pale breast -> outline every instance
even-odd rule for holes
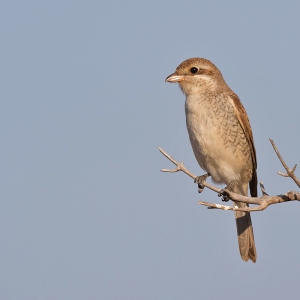
[[[252,165],[250,148],[246,139],[245,135],[232,106],[232,102],[228,100],[228,95],[224,94],[212,95],[199,94],[197,95],[191,95],[187,97],[185,105],[187,127],[192,147],[196,158],[201,168],[210,173],[214,182],[228,184],[233,180],[247,182],[251,179],[252,173]]]

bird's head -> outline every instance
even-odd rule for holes
[[[183,62],[177,67],[175,72],[167,77],[166,80],[168,82],[174,83],[178,82],[180,87],[184,94],[189,95],[198,93],[213,92],[224,87],[224,83],[226,87],[227,86],[223,78],[221,73],[217,67],[213,63],[206,59],[202,58],[190,58]]]

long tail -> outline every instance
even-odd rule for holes
[[[257,254],[255,244],[253,230],[250,213],[248,212],[235,211],[236,226],[237,228],[238,242],[240,254],[242,259],[247,262],[250,258],[255,264],[257,258]],[[247,204],[239,202],[234,203],[239,207],[245,207]],[[247,187],[245,187],[243,194],[247,196]],[[243,192],[240,189],[239,192]],[[252,195],[252,190],[251,193]]]
[[[239,249],[241,257],[244,261],[248,261],[248,259],[252,260],[255,264],[257,256],[254,238],[253,230],[250,213],[249,212],[245,213],[246,212],[235,211],[236,224],[237,228],[238,239]],[[247,205],[244,203],[236,203],[238,207],[244,207]]]

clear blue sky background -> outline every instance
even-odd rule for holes
[[[299,299],[300,253],[300,204],[295,202],[272,206],[265,211],[252,214],[258,254],[257,264],[243,262],[239,256],[233,212],[209,210],[197,204],[198,200],[221,202],[217,195],[206,190],[200,196],[191,179],[183,174],[163,174],[159,169],[174,167],[158,151],[159,145],[195,173],[202,174],[191,150],[185,126],[184,97],[177,86],[163,82],[181,62],[190,57],[206,57],[218,66],[230,86],[240,97],[247,110],[253,129],[258,159],[258,176],[270,194],[284,193],[296,187],[292,180],[277,176],[276,172],[283,169],[267,138],[273,138],[290,167],[300,161],[299,149],[300,19],[299,1],[131,1],[2,1],[0,12],[1,45],[0,50],[0,94],[1,98],[0,121],[0,174],[1,178],[0,241],[0,299],[127,299],[134,300],[171,299]]]

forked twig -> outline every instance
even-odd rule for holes
[[[257,211],[261,211],[267,208],[269,205],[297,200],[300,201],[300,193],[295,191],[290,191],[283,195],[269,196],[265,190],[263,183],[260,183],[261,190],[263,195],[262,197],[249,197],[238,194],[230,191],[226,189],[220,189],[204,181],[203,185],[213,191],[219,194],[226,194],[227,198],[232,200],[235,202],[239,202],[257,205],[253,207],[246,206],[241,208],[234,204],[233,206],[222,205],[214,203],[210,203],[201,201],[197,202],[202,205],[206,206],[211,209],[216,209],[229,210],[249,212]],[[195,180],[196,176],[191,172],[184,166],[183,162],[179,163],[162,149],[159,146],[159,151],[166,157],[174,164],[176,165],[176,169],[162,169],[161,172],[172,172],[172,173],[181,171],[183,172]],[[300,182],[294,173],[297,165],[292,169],[289,169],[279,152],[273,140],[271,138],[270,141],[279,159],[287,172],[286,174],[278,172],[279,175],[286,177],[291,177],[300,188]]]
[[[290,169],[285,162],[279,152],[273,140],[271,138],[270,141],[277,155],[283,166],[287,172],[288,173],[283,173],[279,171],[277,173],[282,176],[284,177],[288,177],[292,178],[299,188],[300,188],[300,182],[298,178],[296,177],[294,173],[296,169],[297,165],[296,163],[294,167],[292,168],[294,169]]]
[[[183,162],[179,163],[162,149],[163,148],[159,147],[159,151],[166,157],[174,164],[176,165],[176,168],[174,169],[168,170],[170,169],[161,169],[161,172],[170,172],[172,173],[182,171],[193,179],[195,180],[196,177],[198,177],[191,172],[185,167]],[[221,189],[215,187],[206,182],[202,183],[208,188],[218,193],[222,192],[221,191]]]

